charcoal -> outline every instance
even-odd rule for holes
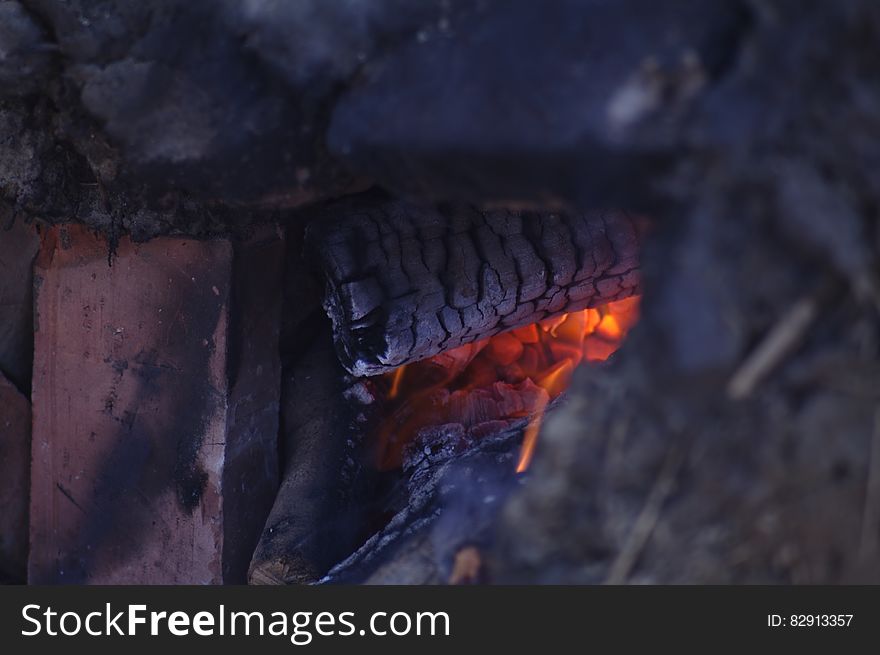
[[[333,321],[334,335],[341,363],[354,375],[367,376],[387,372],[400,366],[557,315],[629,297],[640,292],[638,256],[641,228],[635,218],[620,210],[569,214],[508,211],[483,211],[471,206],[442,208],[384,199],[368,194],[315,209],[306,240],[307,249],[326,278],[325,309]],[[570,256],[557,257],[556,246],[564,241]]]

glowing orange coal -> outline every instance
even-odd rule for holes
[[[615,352],[638,317],[638,296],[593,308],[566,314],[450,350],[425,360],[403,367],[383,376],[387,389],[388,414],[378,429],[378,467],[385,471],[401,466],[403,449],[426,427],[455,423],[463,425],[469,438],[477,438],[498,428],[499,422],[519,418],[529,418],[516,471],[525,471],[532,459],[543,415],[549,403],[568,388],[575,367],[583,363],[604,361]]]

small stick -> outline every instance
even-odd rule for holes
[[[730,379],[727,388],[727,396],[733,400],[741,400],[747,398],[764,378],[783,361],[785,357],[797,347],[819,315],[820,308],[828,294],[829,287],[825,285],[821,290],[797,301],[779,320],[752,353],[748,355]]]
[[[672,491],[676,477],[684,458],[682,448],[673,445],[667,453],[665,460],[640,513],[636,519],[623,547],[610,567],[604,584],[612,585],[625,583],[649,539],[657,523],[663,505]]]

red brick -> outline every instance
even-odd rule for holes
[[[3,514],[0,524],[0,574],[14,581],[24,581],[27,557],[28,531],[27,516],[28,512],[31,417],[30,405],[27,399],[0,373],[0,504]]]
[[[277,487],[278,328],[283,242],[272,233],[247,244],[162,237],[140,245],[123,238],[109,267],[107,243],[81,228],[67,227],[47,231],[35,266],[36,304],[33,401],[34,413],[29,580],[36,583],[214,583],[243,581],[250,556]]]
[[[28,391],[30,383],[32,360],[32,317],[33,313],[32,290],[32,265],[39,246],[39,239],[34,226],[25,224],[19,220],[8,229],[0,228],[0,371],[21,390]]]

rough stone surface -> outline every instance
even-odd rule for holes
[[[31,420],[31,411],[29,402],[17,389],[0,374],[0,505],[3,509],[3,519],[0,523],[0,576],[20,583],[25,580],[28,548],[28,514]]]
[[[222,1],[161,0],[148,3],[34,0],[1,3],[0,14],[9,18],[0,34],[0,79],[19,79],[29,66],[33,78],[10,93],[0,89],[0,129],[7,151],[0,155],[0,194],[8,211],[36,216],[54,222],[79,221],[100,229],[113,238],[126,232],[140,240],[166,233],[206,234],[226,232],[307,202],[337,194],[362,183],[326,153],[324,142],[328,110],[336,94],[376,52],[415,34],[420,26],[446,12],[442,3],[412,3],[399,0],[365,3]]]
[[[385,185],[418,197],[486,203],[572,204],[582,208],[618,206],[641,210],[652,197],[651,182],[669,166],[678,134],[665,128],[723,79],[737,56],[750,22],[745,3],[710,4],[697,0],[604,2],[600,0],[565,0],[549,3],[517,1],[482,3],[471,11],[461,10],[366,64],[361,76],[343,93],[334,108],[328,134],[329,150]]]
[[[51,70],[51,49],[46,47],[48,40],[46,33],[37,22],[24,8],[20,2],[5,0],[0,3],[0,96],[17,96],[35,92]]]
[[[211,583],[243,581],[249,555],[277,484],[277,418],[279,365],[277,359],[278,305],[269,298],[257,310],[241,302],[250,275],[280,295],[281,245],[274,247],[278,256],[267,256],[264,243],[249,257],[238,256],[232,242],[162,238],[140,246],[124,239],[109,266],[107,242],[80,228],[53,228],[45,234],[36,266],[37,302],[33,403],[35,408],[32,477],[29,581],[44,583]],[[274,268],[278,276],[274,287],[266,281]]]

